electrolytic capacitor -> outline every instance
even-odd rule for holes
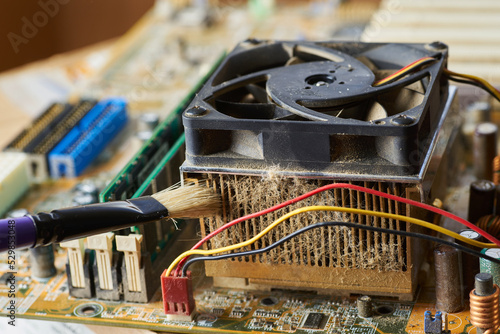
[[[54,251],[52,245],[43,246],[32,248],[30,250],[30,258],[29,258],[31,270],[31,275],[35,278],[40,278],[42,279],[51,277],[56,274],[56,269],[54,265]]]
[[[478,124],[491,121],[491,104],[487,102],[480,101],[476,101],[468,105],[466,109],[465,114],[464,121],[462,127],[462,132],[464,136],[464,147],[467,153],[470,153],[465,156],[468,163],[473,164],[473,140],[475,131]]]
[[[492,262],[486,259],[480,258],[479,263],[480,261],[480,273],[489,273],[493,276],[493,280],[494,284],[500,285],[500,265]],[[500,248],[491,248],[489,249],[484,249],[480,252],[496,259],[500,259]]]
[[[500,185],[500,155],[498,155],[494,158],[493,163],[493,178],[492,180],[497,186]]]
[[[362,296],[357,299],[357,308],[359,317],[366,318],[371,317],[373,313],[372,306],[372,299],[368,296],[364,295],[366,296]]]
[[[468,296],[468,293],[474,288],[475,280],[475,275],[480,272],[479,263],[479,259],[475,256],[468,253],[462,252],[462,268],[463,288],[465,293],[464,296]],[[481,241],[481,235],[477,232],[473,230],[469,229],[464,229],[459,232],[460,235],[469,239],[477,241]],[[467,246],[465,243],[457,239],[456,242],[462,245]]]
[[[477,178],[480,179],[492,180],[493,176],[493,161],[497,153],[497,137],[498,127],[493,123],[481,123],[476,127],[473,139],[474,169],[474,173]]]
[[[498,184],[496,184],[495,202],[495,207],[494,211],[495,215],[500,215],[500,185]]]
[[[453,313],[463,309],[463,291],[461,283],[460,262],[460,252],[455,248],[445,245],[440,245],[434,250],[436,298],[436,309],[443,312]]]
[[[139,116],[137,126],[137,132],[136,136],[142,141],[147,141],[152,135],[156,127],[159,123],[159,116],[154,113],[144,113]]]
[[[138,131],[154,131],[156,127],[159,123],[159,115],[155,113],[149,112],[150,113],[145,113],[141,114],[138,118]]]
[[[466,112],[468,121],[476,123],[490,122],[491,118],[491,108],[492,108],[490,103],[485,101],[476,101],[467,106]]]
[[[496,188],[493,182],[486,180],[480,180],[473,182],[470,186],[470,192],[469,205],[468,220],[475,224],[480,218],[484,216],[493,214]]]

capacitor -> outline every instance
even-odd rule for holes
[[[54,265],[54,251],[52,245],[43,246],[32,248],[30,250],[30,258],[29,258],[31,270],[31,275],[35,278],[45,279],[54,276],[56,273],[56,269]]]
[[[470,186],[469,208],[468,217],[469,221],[475,224],[480,218],[484,216],[493,214],[494,207],[494,203],[496,188],[493,182],[486,180],[477,180],[479,181],[472,182]]]
[[[500,185],[498,184],[496,184],[495,195],[495,206],[494,211],[495,215],[500,215]],[[498,175],[500,175],[499,173]]]
[[[474,169],[474,173],[477,178],[480,179],[492,180],[493,176],[493,161],[497,153],[497,137],[498,127],[493,123],[481,123],[476,127],[473,139]]]
[[[490,122],[491,120],[491,103],[479,101],[469,104],[466,109],[466,117],[464,117],[464,122],[462,127],[462,131],[470,143],[474,134],[476,126],[481,123]]]
[[[476,101],[467,106],[466,112],[468,121],[476,123],[491,122],[491,108],[492,108],[490,103],[486,101]]]
[[[137,130],[138,132],[143,131],[154,131],[156,127],[159,123],[159,117],[157,114],[149,112],[150,113],[145,113],[141,114],[138,118],[138,125]]]
[[[500,155],[497,155],[493,160],[493,181],[497,186],[500,185]]]
[[[75,186],[74,191],[72,202],[73,205],[78,206],[86,205],[96,203],[99,201],[99,190],[97,186],[94,182],[90,181],[83,181]]]
[[[143,113],[138,117],[137,130],[136,136],[142,141],[147,141],[152,135],[155,129],[159,123],[159,116],[154,113]]]
[[[488,273],[492,275],[494,284],[500,285],[500,265],[492,262],[486,259],[480,258],[479,262],[480,264],[480,273]],[[491,248],[489,249],[482,249],[481,253],[500,260],[500,248]]]
[[[97,202],[97,198],[90,194],[86,193],[76,193],[73,198],[72,200],[72,204],[75,206],[80,206],[92,204]]]
[[[359,317],[366,318],[371,317],[373,312],[372,303],[372,299],[368,296],[365,295],[360,297],[357,300],[357,308]]]
[[[463,285],[465,294],[463,295],[468,296],[468,294],[474,287],[475,277],[480,271],[478,258],[468,253],[462,252],[462,271]],[[469,229],[464,229],[459,232],[459,236],[460,235],[469,239],[477,241],[481,241],[482,237],[479,233],[473,230]],[[457,239],[456,242],[462,245],[466,246],[465,243]]]
[[[445,245],[440,245],[434,250],[434,254],[436,289],[436,309],[443,312],[453,313],[463,309],[463,291],[461,283],[460,266],[460,252],[455,248]]]
[[[462,126],[462,130],[464,141],[464,146],[467,153],[465,157],[468,163],[472,165],[474,163],[472,155],[473,155],[473,139],[476,128],[478,124],[491,121],[491,104],[487,102],[479,101],[468,104],[466,110],[466,115]]]
[[[78,192],[86,194],[90,194],[93,196],[98,197],[99,191],[99,190],[95,183],[87,181],[84,181],[84,182],[77,184],[75,187],[76,192]]]
[[[153,133],[153,131],[141,131],[136,133],[136,137],[143,143],[150,139],[152,137]]]

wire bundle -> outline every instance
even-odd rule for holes
[[[239,248],[247,246],[254,243],[261,238],[278,225],[291,217],[305,212],[314,211],[335,211],[376,216],[391,219],[395,219],[405,221],[425,227],[434,230],[462,241],[476,247],[485,248],[490,248],[500,246],[500,241],[481,229],[466,220],[446,211],[427,204],[364,187],[345,183],[336,183],[323,186],[300,196],[259,212],[253,213],[229,222],[206,236],[188,251],[177,257],[164,274],[168,277],[177,265],[177,269],[173,275],[178,276],[191,255],[211,255],[226,252],[233,251]],[[255,218],[275,211],[324,191],[340,188],[365,192],[373,195],[383,197],[388,199],[422,208],[449,218],[454,220],[474,230],[482,235],[494,243],[483,243],[465,238],[451,231],[436,225],[415,218],[399,215],[381,212],[352,208],[325,206],[313,206],[301,208],[293,211],[276,220],[260,233],[245,242],[225,247],[209,250],[199,250],[198,248],[213,237],[230,227],[249,219]],[[356,223],[336,222],[331,222],[331,226],[344,224],[353,224],[347,226],[380,232],[427,239],[438,242],[448,243],[441,239],[418,233],[388,229],[381,229]],[[284,238],[285,240],[281,239],[275,247],[290,239],[290,235],[300,234],[305,232],[309,229],[306,229],[302,232],[295,232]],[[455,247],[460,248],[456,243],[450,243]],[[240,256],[253,255],[244,253]],[[481,256],[477,252],[473,255]]]
[[[464,74],[451,71],[446,68],[442,71],[448,78],[450,80],[461,83],[472,85],[480,88],[486,91],[496,99],[500,102],[500,91],[484,79],[473,75]],[[412,72],[421,69],[425,65],[427,65],[437,60],[437,58],[431,57],[423,57],[408,65],[402,68],[396,72],[376,82],[371,86],[376,87],[391,83],[400,79]]]
[[[397,71],[394,73],[380,80],[375,82],[372,86],[376,87],[379,86],[385,85],[400,79],[413,71],[418,69],[427,64],[434,63],[437,59],[433,57],[423,57]]]
[[[473,85],[482,89],[486,91],[496,99],[500,102],[500,91],[494,87],[489,83],[485,80],[479,77],[471,75],[453,72],[447,69],[444,69],[444,73],[447,75],[450,80],[457,82]]]

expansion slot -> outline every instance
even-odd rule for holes
[[[96,101],[90,100],[84,100],[75,105],[56,103],[52,105],[6,147],[6,151],[21,151],[28,154],[28,161],[30,181],[34,183],[40,183],[46,180],[49,176],[47,155],[89,111],[95,105]]]
[[[53,131],[47,136],[42,139],[29,153],[45,155],[49,153],[70,131],[77,123],[81,121],[84,116],[96,105],[96,101],[92,100],[86,100],[80,102],[71,108],[71,111],[62,118],[61,121]]]
[[[30,126],[22,131],[5,149],[9,151],[28,152],[30,151],[58,126],[64,116],[70,112],[72,106],[62,103],[54,103],[32,122]]]
[[[81,120],[59,143],[49,154],[49,163],[51,176],[56,179],[62,177],[75,177],[81,174],[83,171],[104,148],[120,131],[125,125],[127,121],[126,106],[126,102],[121,99],[115,98],[101,101],[84,116]]]
[[[25,153],[17,152],[0,152],[0,217],[29,189],[28,164],[28,160]]]

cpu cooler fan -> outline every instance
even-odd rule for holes
[[[318,42],[286,42],[247,40],[236,47],[227,57],[201,90],[182,117],[186,132],[186,168],[202,165],[204,170],[225,168],[229,173],[233,168],[246,169],[250,172],[276,165],[285,173],[319,176],[342,175],[343,171],[360,175],[388,175],[398,179],[418,175],[424,162],[428,148],[442,115],[443,105],[447,101],[448,84],[441,74],[447,58],[447,48],[442,44],[386,44]],[[435,62],[394,82],[376,87],[373,83],[412,62],[426,56],[437,57]]]
[[[452,107],[456,89],[448,86],[448,80],[442,75],[447,59],[447,47],[441,43],[423,44],[378,44],[343,42],[282,42],[249,40],[238,45],[225,59],[200,90],[183,114],[186,138],[186,159],[181,168],[184,179],[198,179],[219,192],[223,201],[221,213],[200,220],[201,234],[206,236],[233,219],[271,207],[328,183],[341,182],[356,184],[424,202],[443,195],[455,163],[448,158],[458,129],[456,109]],[[297,238],[266,255],[205,263],[205,275],[213,277],[215,285],[231,287],[237,284],[258,289],[283,288],[337,291],[342,294],[392,295],[404,299],[412,299],[417,287],[417,276],[425,248],[419,241],[376,233],[330,229]],[[395,213],[428,220],[425,212],[360,192],[343,189],[323,193],[287,207],[286,211],[309,205],[330,205]],[[249,249],[262,248],[298,229],[321,221],[342,220],[373,226],[388,226],[397,230],[416,230],[402,221],[359,215],[318,212],[290,218],[282,228],[274,229]],[[241,243],[262,231],[278,217],[273,214],[247,220],[213,238],[205,245],[210,249]],[[398,72],[402,67],[431,56],[426,65],[411,71]]]

